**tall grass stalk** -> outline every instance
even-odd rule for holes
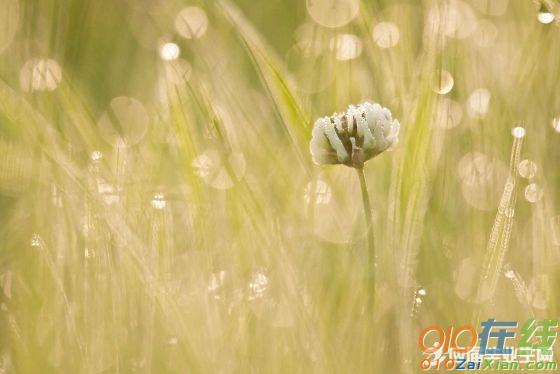
[[[371,301],[371,305],[373,305],[375,300],[375,289],[376,281],[375,283],[376,262],[374,236],[373,215],[369,194],[363,168],[363,167],[356,167],[355,169],[359,179],[360,185],[362,202],[364,214],[364,220],[366,229],[367,245],[367,278],[370,292]]]
[[[492,298],[495,292],[499,276],[502,274],[504,258],[509,246],[514,219],[517,188],[517,182],[518,168],[523,141],[523,137],[515,137],[512,147],[509,166],[509,174],[505,184],[489,239],[487,244],[485,257],[482,263],[482,269],[476,295],[476,302],[480,303]],[[475,325],[478,325],[482,308],[478,307],[475,314]]]

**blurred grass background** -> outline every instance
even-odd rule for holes
[[[554,1],[480,0],[371,1],[343,0],[192,1],[158,0],[0,0],[0,371],[7,373],[310,373],[346,372],[409,373],[418,371],[417,335],[427,324],[475,324],[477,317],[515,320],[559,318],[560,175],[559,26],[560,4]],[[373,311],[367,308],[365,232],[356,175],[345,166],[319,167],[312,164],[307,148],[314,119],[369,99],[388,107],[402,125],[400,145],[365,164],[373,207],[377,257],[377,296]],[[519,162],[508,172],[516,125],[525,129]],[[497,249],[488,243],[493,225],[500,217],[508,224]],[[517,199],[498,206],[508,178]]]

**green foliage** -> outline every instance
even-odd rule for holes
[[[158,373],[234,373],[417,372],[419,356],[416,346],[419,331],[430,323],[472,324],[479,318],[525,320],[534,315],[550,319],[559,314],[560,214],[558,205],[560,137],[551,124],[559,109],[559,28],[538,23],[532,2],[511,1],[501,16],[473,1],[466,5],[474,17],[472,33],[464,38],[445,37],[429,23],[436,1],[362,2],[357,18],[338,28],[322,27],[306,12],[306,1],[216,1],[0,0],[0,22],[9,18],[19,25],[9,45],[0,39],[0,372],[37,373],[153,372]],[[368,310],[367,249],[358,177],[345,166],[321,167],[312,164],[308,148],[314,119],[369,99],[389,108],[402,125],[399,145],[368,162],[364,170],[374,215],[377,292],[373,308]],[[184,39],[175,30],[176,15],[186,6],[200,6],[206,13],[209,27],[200,38]],[[381,22],[393,22],[400,34],[397,45],[382,49],[371,32]],[[342,61],[336,38],[342,33],[355,35],[360,42],[360,56]],[[487,113],[473,114],[473,91],[484,87],[491,94]],[[177,43],[181,51],[180,62],[162,60],[159,50],[165,42]],[[444,94],[435,78],[443,68],[455,78],[452,90]],[[135,98],[146,111],[123,109],[112,101],[116,97]],[[520,176],[517,165],[526,158],[538,167],[530,179]],[[29,73],[24,66],[33,58],[50,59],[60,67],[37,67]],[[521,124],[527,135],[512,148],[511,128]],[[511,197],[505,189],[507,174],[516,181]],[[444,111],[451,99],[462,115]],[[540,189],[526,198],[526,187],[534,182]],[[15,8],[20,17],[8,17]]]

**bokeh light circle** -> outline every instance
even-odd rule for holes
[[[208,19],[205,11],[199,7],[191,6],[180,11],[175,20],[175,27],[177,32],[183,37],[187,39],[193,39],[202,37],[206,33],[208,26]]]
[[[525,197],[528,202],[535,203],[541,200],[543,196],[543,191],[541,187],[537,184],[536,183],[532,183],[527,186],[526,187],[524,193]]]
[[[489,110],[490,105],[491,93],[486,88],[480,88],[473,91],[469,97],[467,101],[467,107],[469,115],[473,118],[481,118],[485,116]]]
[[[169,61],[174,60],[178,58],[180,54],[180,49],[178,45],[174,43],[168,42],[170,43],[165,43],[160,49],[160,57],[164,60]]]
[[[26,62],[20,71],[20,87],[24,92],[45,91],[54,91],[58,86],[62,79],[62,72],[59,64],[55,60],[49,59],[41,59],[33,58]]]
[[[362,43],[360,39],[355,35],[351,34],[341,34],[332,38],[330,43],[330,47],[335,53],[336,59],[344,61],[347,60],[351,60],[359,57],[362,52]]]
[[[519,163],[518,167],[518,171],[520,175],[524,178],[529,179],[534,178],[537,172],[537,166],[533,161],[526,159],[524,159]]]
[[[132,97],[117,97],[111,100],[108,110],[102,114],[98,122],[98,127],[101,134],[105,141],[114,146],[121,148],[132,146],[138,144],[143,138],[147,132],[149,121],[149,117],[147,112],[143,105],[137,100]]]
[[[397,45],[399,41],[400,37],[400,33],[397,25],[391,22],[379,22],[373,29],[372,35],[373,39],[378,46],[385,49],[393,47]]]
[[[312,19],[319,24],[325,27],[334,28],[340,27],[345,25],[352,21],[358,14],[360,4],[359,0],[307,0],[306,3],[307,10]]]
[[[453,100],[443,97],[438,103],[436,107],[436,124],[440,127],[445,129],[449,129],[457,126],[461,121],[463,114],[463,110],[460,104]]]

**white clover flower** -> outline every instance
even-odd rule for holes
[[[398,121],[393,119],[390,111],[376,103],[366,102],[357,106],[351,105],[345,113],[336,113],[330,117],[324,117],[317,120],[312,131],[312,138],[310,144],[310,150],[314,162],[320,165],[333,164],[342,164],[353,167],[362,167],[364,162],[376,156],[398,142],[398,136],[400,125]]]

